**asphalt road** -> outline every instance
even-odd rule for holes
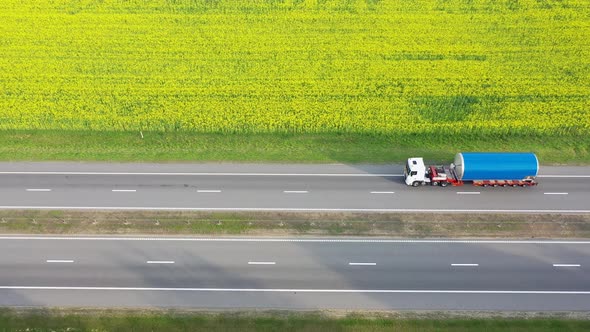
[[[195,308],[278,308],[301,309],[329,308],[342,309],[482,310],[590,310],[590,241],[473,241],[439,240],[335,239],[275,239],[135,238],[71,238],[9,237],[0,237],[0,306],[190,307]]]
[[[557,212],[590,213],[590,167],[542,167],[539,179],[540,185],[532,188],[482,188],[469,185],[458,187],[408,187],[403,182],[401,165],[256,165],[226,164],[96,164],[74,163],[0,163],[0,209],[29,208],[192,210],[235,210],[404,211]]]

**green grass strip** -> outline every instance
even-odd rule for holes
[[[26,130],[28,131],[0,131],[0,161],[25,161],[30,160],[47,161],[60,160],[87,161],[204,162],[208,161],[241,162],[354,163],[399,163],[412,156],[422,156],[427,160],[437,162],[450,162],[456,152],[465,151],[531,151],[537,153],[542,164],[590,164],[590,136],[520,136],[484,135],[480,136],[458,135],[379,135],[345,134],[210,134],[183,132],[127,132]]]
[[[408,238],[515,238],[519,239],[534,238],[590,238],[590,215],[528,214],[464,214],[394,213],[309,213],[287,212],[252,212],[156,211],[60,211],[38,210],[0,210],[0,234],[58,234],[62,235],[89,234],[113,234],[166,236],[175,235],[195,236],[207,235],[279,236],[387,236]]]
[[[414,332],[442,332],[483,331],[490,332],[501,331],[538,332],[589,331],[590,321],[577,319],[553,318],[502,318],[498,317],[476,318],[397,318],[354,314],[343,317],[329,317],[320,313],[289,313],[281,312],[271,313],[185,313],[163,312],[129,312],[107,311],[95,312],[91,311],[79,312],[72,310],[55,310],[47,309],[19,311],[8,309],[0,309],[0,331],[24,331],[37,332],[46,331],[65,332],[90,331],[97,332],[108,331],[112,332],[155,331],[179,332],[184,331],[233,331],[248,332],[277,331],[285,332],[296,331],[312,332],[317,331],[391,332],[395,331]]]

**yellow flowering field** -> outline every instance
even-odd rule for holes
[[[586,0],[29,0],[1,0],[0,11],[0,129],[139,130],[246,133],[286,132],[293,133],[352,133],[403,134],[412,133],[561,134],[590,135],[590,2]]]

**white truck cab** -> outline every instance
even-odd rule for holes
[[[417,186],[425,184],[429,179],[426,175],[426,167],[424,163],[423,158],[408,158],[406,165],[404,169],[404,173],[405,183],[408,185]]]

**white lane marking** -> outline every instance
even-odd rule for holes
[[[72,263],[75,261],[73,260],[67,260],[49,259],[51,260],[46,260],[47,263]]]
[[[581,267],[581,265],[579,264],[553,264],[554,267]]]
[[[470,194],[474,195],[478,195],[481,193],[479,192],[457,192],[457,194],[461,194],[470,195]]]
[[[282,192],[287,193],[294,193],[298,194],[303,193],[308,193],[308,191],[302,190],[287,190]]]
[[[479,266],[479,264],[471,263],[454,263],[450,265],[454,267],[475,267]]]
[[[346,177],[402,177],[405,175],[398,173],[319,173],[250,173],[228,172],[143,172],[77,172],[55,171],[0,171],[0,174],[13,175],[137,175],[176,176],[323,176]],[[546,175],[537,175],[538,178],[590,178],[590,175],[557,175],[550,174]]]
[[[520,210],[516,209],[407,209],[385,208],[280,208],[248,208],[198,207],[153,207],[123,206],[119,207],[113,206],[18,206],[0,206],[0,209],[36,209],[40,210],[53,209],[86,210],[114,210],[147,211],[260,211],[264,212],[271,211],[281,211],[286,212],[290,211],[297,212],[412,212],[433,213],[456,212],[481,213],[536,213],[540,214],[553,213],[584,214],[590,213],[590,210],[561,209],[524,209]]]
[[[590,175],[539,175],[536,177],[547,178],[590,178]]]
[[[51,189],[38,189],[32,188],[34,189],[26,189],[26,191],[33,192],[49,192],[53,190]]]
[[[112,192],[136,192],[136,190],[132,189],[113,189]]]
[[[551,192],[547,193],[544,193],[544,195],[568,195],[568,193],[566,192]]]
[[[146,261],[147,264],[173,264],[176,262],[174,261]]]
[[[197,190],[198,193],[217,193],[221,192],[221,190]]]
[[[176,176],[308,176],[347,177],[403,177],[403,174],[381,173],[376,173],[372,174],[368,173],[248,173],[226,172],[185,172],[173,173],[151,172],[62,172],[58,171],[52,172],[36,172],[0,171],[0,174],[27,175],[137,175]]]
[[[366,262],[368,263],[360,262],[349,262],[349,265],[354,266],[375,266],[376,264],[377,263],[372,263]]]
[[[254,261],[250,261],[249,260],[248,265],[274,265],[277,263],[275,262],[268,262]]]
[[[249,292],[270,293],[274,292],[283,293],[292,293],[296,292],[301,293],[375,293],[388,294],[403,293],[442,294],[513,294],[566,295],[590,295],[590,291],[563,291],[555,290],[551,291],[535,290],[528,291],[508,290],[429,290],[387,289],[275,289],[253,288],[168,288],[146,287],[77,287],[43,286],[0,286],[0,290],[63,290],[110,291],[149,291],[194,292]]]
[[[393,194],[396,192],[390,191],[372,191],[369,193],[374,194]]]
[[[324,238],[224,238],[193,238],[171,237],[80,237],[50,236],[0,236],[0,240],[61,240],[116,241],[176,241],[199,242],[273,242],[330,243],[412,243],[475,244],[536,244],[583,245],[590,245],[590,241],[567,241],[535,240],[531,241],[525,240],[456,240],[434,239],[430,240],[402,239],[346,239]]]

